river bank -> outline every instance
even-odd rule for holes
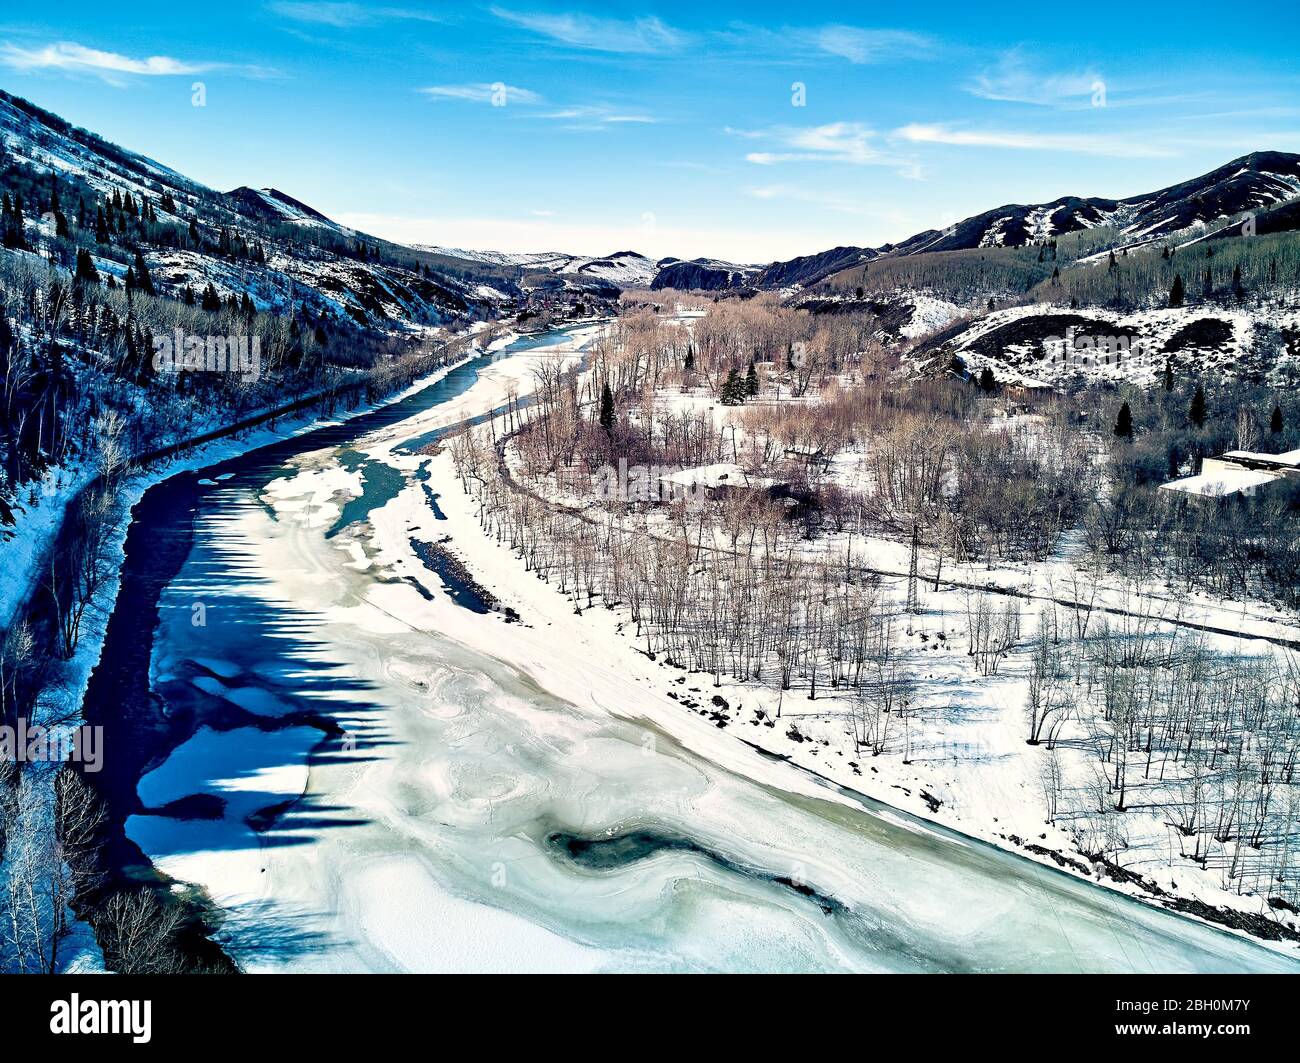
[[[247,970],[300,971],[378,970],[1289,970],[1292,959],[839,790],[725,733],[662,692],[654,664],[618,651],[553,590],[515,568],[506,551],[483,535],[444,458],[411,452],[409,442],[479,403],[471,387],[461,407],[425,413],[337,446],[310,448],[240,483],[240,474],[209,489],[185,567],[161,594],[152,676],[165,703],[210,719],[140,783],[143,812],[204,795],[221,802],[221,815],[187,821],[154,813],[131,816],[125,832],[167,875],[200,886],[224,915],[215,940]],[[411,544],[449,537],[473,578],[520,618],[463,607]],[[331,717],[342,730],[338,739],[310,745],[284,723],[306,707]],[[188,622],[196,596],[210,603],[206,628]],[[228,726],[232,706],[259,716],[258,726]]]
[[[342,391],[304,398],[195,439],[180,440],[138,458],[143,466],[117,486],[117,518],[107,540],[107,576],[87,611],[75,655],[56,665],[50,688],[42,697],[41,721],[68,733],[83,723],[104,727],[104,721],[87,719],[83,706],[110,634],[109,613],[122,588],[123,575],[131,559],[127,514],[146,504],[152,490],[167,481],[203,483],[194,470],[359,417],[404,400],[437,383],[455,369],[457,362],[446,362],[382,400],[349,405],[338,413]],[[29,548],[10,558],[11,592],[27,585],[30,595],[43,593],[34,578],[24,579],[22,561],[54,551],[69,532],[56,519],[41,539],[40,528],[25,529],[23,541]],[[103,959],[89,926],[74,918],[71,935],[63,950],[63,970],[102,970]],[[119,729],[104,760],[109,772],[82,775],[112,800],[117,791],[110,781],[114,772],[129,769],[139,745],[122,741]],[[150,555],[150,562],[160,569],[175,562],[174,552],[184,544],[168,539],[137,544],[135,556]],[[37,794],[50,794],[58,764],[28,765]],[[109,885],[120,880],[120,840],[111,833],[104,853]],[[36,636],[54,638],[53,626],[37,606],[25,604],[22,611],[33,620]],[[74,486],[64,503],[91,487],[92,480]],[[140,642],[137,631],[121,641],[128,652]],[[329,417],[312,412],[313,405],[328,404]],[[487,343],[499,348],[514,338],[509,335]],[[103,714],[114,728],[122,723],[113,712]],[[58,516],[67,506],[47,507],[46,515]],[[83,898],[73,906],[87,912]],[[17,609],[18,597],[5,607]],[[40,651],[53,657],[53,648]]]
[[[711,761],[731,767],[742,748],[825,786],[861,794],[904,817],[972,844],[986,845],[1094,886],[1097,890],[1143,903],[1168,904],[1220,928],[1297,960],[1296,945],[1285,933],[1266,938],[1245,933],[1260,930],[1252,921],[1199,899],[1156,890],[1140,876],[1060,860],[1058,851],[1035,842],[1049,830],[1044,823],[1036,833],[1018,836],[1007,805],[983,815],[984,805],[954,807],[934,798],[926,788],[948,795],[925,776],[923,766],[881,758],[878,767],[869,757],[859,772],[818,743],[788,739],[789,718],[774,729],[760,725],[752,706],[763,705],[771,718],[776,712],[777,693],[764,700],[752,685],[725,683],[715,688],[710,676],[684,673],[680,668],[649,660],[630,636],[626,614],[599,606],[576,612],[571,600],[537,578],[507,547],[482,532],[477,519],[478,501],[460,492],[442,500],[445,527],[465,565],[492,595],[517,609],[527,628],[546,628],[548,649],[544,653],[510,658],[515,667],[534,668],[552,689],[565,689],[565,696],[579,698],[599,661],[620,678],[605,677],[611,705],[626,713],[652,712],[654,721],[685,742],[691,733],[697,746]],[[433,476],[454,477],[450,456],[439,458]],[[415,524],[420,515],[412,500],[404,520]],[[1051,843],[1065,849],[1065,835],[1053,830]],[[558,662],[571,654],[576,658],[565,670]],[[1215,902],[1225,905],[1231,896],[1211,894]],[[478,647],[491,653],[492,640]]]
[[[153,668],[153,633],[168,605],[161,597],[194,550],[197,522],[207,496],[225,491],[244,496],[251,486],[273,479],[287,457],[315,446],[344,448],[354,435],[419,416],[433,407],[442,406],[456,419],[467,411],[462,398],[482,373],[501,377],[502,353],[516,344],[528,350],[538,341],[504,339],[492,344],[492,352],[441,370],[403,391],[395,400],[358,410],[350,417],[303,425],[290,436],[279,435],[254,448],[229,449],[228,455],[208,455],[208,465],[193,457],[186,472],[174,472],[141,491],[124,544],[120,583],[112,616],[103,634],[100,659],[85,685],[82,716],[87,724],[103,728],[105,748],[111,751],[101,774],[85,777],[108,807],[109,825],[103,853],[111,880],[156,882],[198,913],[186,947],[202,966],[220,969],[230,962],[206,943],[218,917],[204,891],[192,891],[159,869],[123,830],[126,819],[143,810],[137,786],[142,776],[209,724],[228,734],[245,725],[258,728],[301,762],[324,736],[338,736],[341,727],[326,714],[306,705],[275,721],[257,711],[227,704],[208,714],[181,698],[167,698],[167,680]],[[214,802],[163,800],[141,818],[191,835],[214,814]],[[184,621],[200,632],[220,628],[221,602],[184,602]],[[275,788],[270,799],[229,809],[239,821],[291,801],[301,788]],[[370,469],[355,468],[351,472],[360,494]],[[241,569],[239,559],[223,559],[221,568]],[[211,757],[203,757],[209,771],[214,765]],[[193,604],[205,615],[196,620]]]

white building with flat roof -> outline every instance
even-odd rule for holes
[[[1235,495],[1251,497],[1261,490],[1271,488],[1289,480],[1300,483],[1300,449],[1278,454],[1270,454],[1248,451],[1230,451],[1220,457],[1204,459],[1201,474],[1175,480],[1161,485],[1160,490],[1192,496],[1221,499]]]

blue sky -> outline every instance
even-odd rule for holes
[[[1224,3],[1002,5],[996,13],[972,4],[674,3],[362,3],[295,0],[209,5],[143,2],[127,5],[72,2],[0,16],[0,85],[216,188],[275,186],[342,221],[393,239],[453,246],[601,254],[621,250],[763,262],[845,243],[874,245],[1005,203],[1046,200],[1064,194],[1125,196],[1175,182],[1259,147],[1300,151],[1300,70],[1291,54],[1297,29],[1294,5],[1251,4],[1249,19],[1224,28]],[[195,82],[204,85],[204,107],[193,106]]]

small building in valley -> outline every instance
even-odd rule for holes
[[[1058,394],[1057,390],[1043,381],[1029,378],[1023,378],[1017,382],[1011,382],[1003,385],[1003,395],[1011,403],[1017,404],[1024,409],[1043,405],[1053,400]]]
[[[673,495],[702,493],[709,498],[716,498],[733,491],[767,491],[775,482],[768,478],[747,474],[741,466],[731,463],[716,463],[708,465],[678,470],[660,477],[660,481]]]
[[[1204,459],[1199,475],[1177,479],[1162,485],[1160,490],[1195,497],[1221,499],[1235,496],[1252,497],[1262,490],[1267,490],[1290,483],[1300,484],[1300,449],[1279,454],[1269,454],[1247,451],[1230,451],[1219,457]]]

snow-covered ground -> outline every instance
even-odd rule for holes
[[[944,562],[941,589],[929,589],[935,560],[922,556],[921,613],[909,626],[903,649],[918,690],[909,726],[912,755],[904,763],[901,726],[884,756],[858,755],[850,723],[851,692],[822,689],[814,702],[805,689],[782,693],[771,687],[656,670],[664,689],[702,718],[717,719],[714,696],[726,701],[724,728],[765,749],[878,798],[1011,849],[1041,847],[1085,864],[1070,833],[1081,817],[1065,816],[1049,824],[1041,777],[1048,750],[1026,744],[1024,709],[1032,649],[1040,616],[1046,613],[1068,628],[1076,601],[1094,613],[1094,624],[1124,625],[1124,613],[1151,616],[1154,631],[1196,633],[1213,650],[1233,658],[1285,653],[1279,647],[1300,642],[1300,624],[1295,615],[1260,601],[1227,601],[1199,592],[1188,594],[1154,580],[1135,587],[1108,573],[1080,571],[1078,538],[1067,536],[1054,556],[1034,565]],[[1134,807],[1118,818],[1129,837],[1119,863],[1174,896],[1272,918],[1300,930],[1300,921],[1284,909],[1272,911],[1252,885],[1243,897],[1218,859],[1205,866],[1182,855],[1183,846],[1167,820],[1171,790],[1145,781],[1135,783]],[[1022,638],[995,676],[978,676],[968,652],[967,596],[978,588],[1014,592],[1022,617]],[[883,575],[886,596],[901,613],[909,564],[909,545],[878,535],[824,533],[802,549],[807,557],[841,563],[851,549],[854,564]],[[1088,713],[1076,713],[1064,727],[1058,755],[1064,774],[1062,808],[1085,801],[1095,761]],[[708,411],[718,425],[737,426],[742,448],[744,407],[720,407],[710,394],[672,392],[655,399],[676,410]],[[633,628],[626,610],[586,609],[586,624],[617,635],[624,652],[636,650]],[[552,478],[537,485],[557,503],[578,511],[598,513],[591,485],[559,484]],[[678,539],[681,527],[662,509],[629,532]],[[847,454],[830,469],[828,477],[850,487],[861,473],[860,455]],[[513,606],[510,588],[489,582],[488,589]],[[713,547],[725,551],[731,544],[717,527]],[[1032,432],[1037,417],[1026,416],[1017,427]],[[1109,884],[1140,895],[1130,883]],[[467,559],[472,572],[487,559]],[[452,498],[444,506],[450,515],[458,503]],[[1016,426],[994,423],[990,429],[1009,430]]]
[[[1042,382],[1057,385],[1133,382],[1146,387],[1158,383],[1170,362],[1180,375],[1199,374],[1228,376],[1262,374],[1276,385],[1291,383],[1300,366],[1280,339],[1266,344],[1261,337],[1277,330],[1296,331],[1298,314],[1290,304],[1228,307],[1213,304],[1152,308],[1123,312],[1093,306],[1075,310],[1049,304],[1029,303],[988,313],[938,348],[925,348],[903,360],[939,361],[945,368],[952,355],[959,355],[974,375],[989,367],[1001,383]],[[1035,327],[1037,318],[1046,319],[1046,328]]]
[[[78,715],[91,673],[99,659],[111,607],[117,595],[129,513],[148,488],[180,472],[201,468],[288,437],[300,435],[326,424],[346,420],[424,389],[449,373],[453,367],[444,367],[418,380],[390,399],[353,408],[340,417],[324,419],[308,415],[282,420],[277,428],[259,427],[199,446],[184,454],[126,479],[117,500],[118,525],[109,542],[112,573],[86,611],[75,655],[58,666],[56,680],[42,697],[39,722],[70,732],[79,725]],[[20,603],[26,600],[41,577],[37,567],[50,547],[71,497],[95,474],[86,466],[71,470],[53,470],[36,489],[44,500],[39,506],[25,507],[5,546],[6,578],[0,591],[0,628],[7,624]],[[61,948],[64,970],[82,972],[102,970],[103,960],[90,928],[68,912],[71,934]],[[35,793],[48,799],[57,764],[31,765]],[[515,337],[512,333],[496,338],[492,347],[507,346]],[[215,757],[203,770],[218,771],[222,761]],[[163,792],[168,777],[164,774],[155,782]],[[299,751],[305,753],[312,743],[306,742]],[[225,746],[230,757],[238,752]],[[168,771],[176,770],[169,760]]]
[[[492,408],[528,375],[505,360],[459,397],[456,410],[443,408],[354,442],[347,452],[403,474],[399,485],[341,530],[337,519],[363,488],[331,450],[301,454],[265,483],[215,482],[197,523],[195,553],[164,596],[155,647],[155,680],[167,700],[221,699],[273,718],[291,704],[329,711],[346,730],[343,738],[318,743],[304,778],[300,764],[309,735],[243,727],[238,742],[205,729],[141,783],[147,803],[202,793],[227,801],[222,818],[180,824],[153,815],[133,818],[127,831],[168,873],[203,886],[227,915],[219,939],[251,970],[569,970],[614,969],[1105,970],[1292,969],[1292,959],[959,836],[826,783],[826,764],[812,758],[810,772],[757,751],[762,727],[719,728],[666,695],[699,686],[645,659],[618,630],[620,615],[597,608],[581,614],[478,528],[473,502],[459,491],[447,457],[410,453],[404,443],[451,419]],[[458,605],[411,545],[446,538],[477,580],[523,616],[519,624]],[[284,803],[302,785],[302,796],[270,825],[246,813]],[[203,629],[188,622],[196,595],[212,603]]]

